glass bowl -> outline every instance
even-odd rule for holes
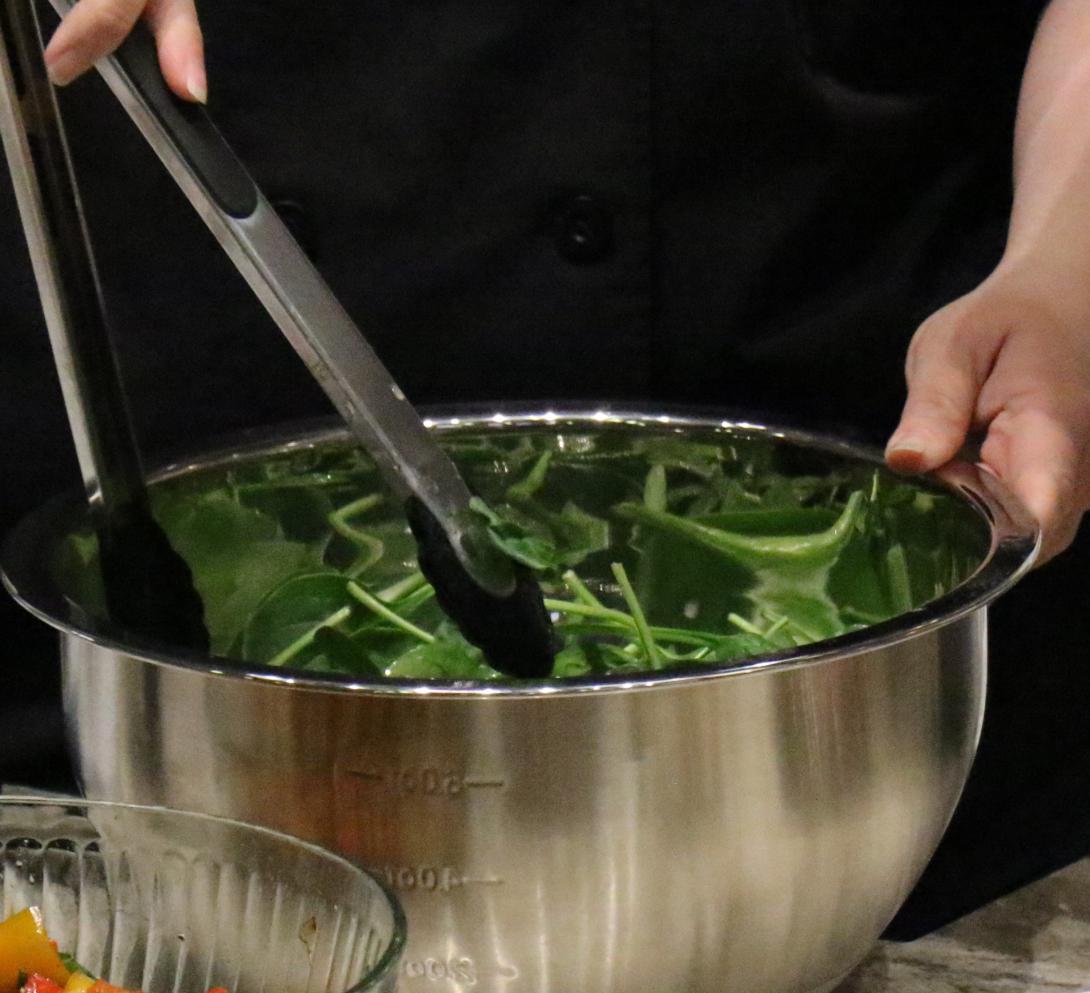
[[[46,930],[61,951],[70,954],[90,973],[127,989],[161,993],[201,993],[215,986],[233,993],[388,993],[393,990],[405,937],[404,915],[392,896],[368,873],[342,858],[298,839],[240,822],[160,808],[77,800],[0,797],[0,920],[29,906],[40,907]]]

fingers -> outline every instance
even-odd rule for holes
[[[929,471],[949,461],[960,449],[972,424],[977,398],[1002,342],[1002,335],[989,327],[977,328],[964,299],[934,314],[917,332],[910,347],[906,368],[908,395],[900,422],[886,447],[886,459],[891,467],[902,472]]]
[[[1074,538],[1083,512],[1090,501],[1090,488],[1087,477],[1086,441],[1090,434],[1090,424],[1084,411],[1057,404],[1045,392],[1024,397],[1018,396],[992,420],[981,450],[981,461],[996,472],[1022,502],[1041,527],[1042,545],[1037,564],[1042,564],[1063,550]]]
[[[79,0],[62,22],[46,48],[45,59],[51,80],[58,86],[66,85],[87,70],[99,59],[113,52],[131,31],[142,14],[146,16],[157,43],[161,68],[172,91],[182,99],[204,102],[207,89],[204,64],[202,39],[193,0]]]
[[[180,97],[200,103],[207,101],[207,87],[202,36],[193,0],[149,0],[145,16],[156,39],[161,69],[170,88]]]
[[[87,70],[97,60],[113,51],[129,33],[144,9],[145,0],[80,0],[65,17],[50,41],[45,52],[45,60],[52,81],[57,85],[65,85]]]
[[[1038,564],[1048,560],[1069,545],[1090,502],[1090,343],[1080,322],[1060,315],[1031,295],[999,291],[987,284],[932,316],[914,336],[906,366],[909,391],[901,421],[887,447],[887,462],[899,471],[930,471],[957,455],[970,428],[986,429],[979,459],[1012,489],[1041,527],[1042,547]]]
[[[977,402],[978,420],[989,427],[981,451],[981,460],[1001,477],[1037,520],[1043,533],[1039,565],[1062,551],[1073,539],[1084,511],[1090,506],[1090,348],[1084,323],[1076,317],[1061,316],[1039,302],[1033,306],[1009,310],[1010,330]]]

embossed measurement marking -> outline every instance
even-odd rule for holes
[[[464,986],[474,986],[483,979],[497,978],[510,981],[519,978],[519,972],[515,967],[499,965],[491,967],[480,967],[471,957],[455,955],[451,956],[429,956],[408,958],[402,961],[402,973],[407,980],[425,980],[431,982],[440,982],[447,981]]]
[[[497,877],[485,876],[479,877],[469,875],[451,866],[425,865],[382,865],[377,868],[389,886],[400,891],[445,894],[459,889],[480,886],[489,887],[503,885],[503,880]]]
[[[365,784],[369,784],[398,796],[422,796],[446,798],[461,797],[478,790],[496,790],[505,788],[505,781],[498,779],[471,777],[453,770],[447,770],[434,767],[383,770],[345,769],[345,773]]]

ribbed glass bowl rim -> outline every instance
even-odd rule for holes
[[[1040,546],[1040,528],[1019,501],[994,474],[980,466],[957,460],[922,478],[954,494],[974,510],[990,532],[989,549],[977,570],[956,588],[922,606],[867,628],[800,647],[733,662],[694,665],[619,677],[595,676],[499,683],[445,680],[368,680],[343,674],[297,672],[211,655],[202,655],[87,628],[68,618],[62,601],[43,574],[42,556],[35,554],[59,521],[72,520],[74,507],[86,505],[82,495],[65,494],[28,515],[6,536],[0,561],[4,586],[30,613],[65,634],[152,665],[186,669],[214,677],[273,684],[300,691],[424,699],[550,697],[641,691],[696,684],[760,671],[817,665],[890,647],[941,628],[979,610],[1015,584],[1032,566]],[[882,454],[870,446],[828,434],[740,419],[699,408],[656,405],[651,410],[570,403],[544,408],[539,405],[497,404],[435,410],[424,423],[439,434],[550,428],[580,430],[631,428],[691,430],[771,440],[877,466],[883,464]],[[156,481],[252,459],[350,440],[345,426],[311,422],[251,432],[241,441],[202,456],[174,461],[149,477]]]
[[[0,815],[6,810],[59,807],[69,810],[121,810],[140,816],[147,814],[195,823],[215,824],[238,828],[252,834],[277,840],[341,865],[353,872],[367,877],[384,897],[392,913],[393,931],[389,944],[376,964],[356,983],[342,993],[367,993],[377,988],[398,966],[407,938],[407,921],[399,900],[383,882],[365,868],[330,850],[285,833],[236,819],[167,807],[57,795],[21,794],[0,794]],[[20,832],[20,838],[34,839],[33,831]]]

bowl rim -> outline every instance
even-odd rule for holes
[[[989,528],[989,549],[975,572],[956,588],[906,613],[856,631],[795,648],[719,664],[704,663],[618,677],[593,676],[501,682],[454,680],[363,679],[345,674],[295,671],[185,650],[99,627],[94,629],[76,619],[46,574],[45,556],[37,554],[59,527],[83,517],[87,507],[82,493],[60,494],[23,518],[5,538],[0,553],[0,578],[11,595],[29,612],[65,635],[148,664],[310,692],[426,699],[533,698],[644,691],[697,684],[773,670],[779,671],[821,664],[894,646],[944,627],[978,611],[1016,583],[1031,568],[1041,546],[1040,528],[1021,502],[986,466],[956,459],[935,472],[915,477],[961,497]],[[767,438],[879,466],[885,465],[881,453],[874,447],[824,433],[726,416],[721,410],[656,404],[650,409],[602,404],[562,404],[553,406],[502,404],[444,407],[426,414],[424,424],[439,434],[510,429],[651,427],[681,431],[688,429],[751,438]],[[148,476],[154,482],[268,455],[281,454],[349,440],[344,424],[312,421],[247,432],[237,444],[225,444],[210,453],[172,461]]]
[[[386,901],[392,915],[393,925],[390,941],[377,962],[361,979],[344,989],[342,993],[367,993],[376,989],[398,966],[406,945],[408,924],[403,907],[391,889],[370,870],[334,851],[290,834],[249,822],[223,816],[163,806],[104,800],[96,800],[59,794],[31,793],[2,793],[0,797],[0,811],[21,807],[36,808],[58,807],[67,809],[86,808],[105,810],[123,810],[141,816],[145,814],[164,815],[169,818],[230,826],[290,844],[367,877]]]

